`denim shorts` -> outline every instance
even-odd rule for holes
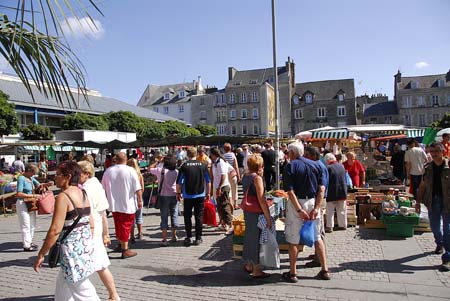
[[[161,221],[160,226],[162,230],[167,230],[168,228],[168,221],[170,215],[171,223],[171,228],[175,228],[179,226],[178,221],[178,202],[176,198],[176,196],[159,196],[160,200],[160,211]]]
[[[138,209],[135,213],[135,224],[139,224],[139,225],[143,224],[143,217],[142,208]]]

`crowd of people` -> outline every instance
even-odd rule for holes
[[[222,148],[216,147],[207,148],[203,146],[182,148],[167,154],[155,153],[149,166],[145,172],[153,174],[158,184],[157,200],[154,205],[160,210],[161,247],[167,247],[180,240],[179,203],[183,201],[183,213],[185,236],[182,243],[185,247],[202,245],[204,201],[212,199],[216,202],[219,219],[218,230],[231,235],[234,211],[243,209],[246,228],[243,250],[244,269],[254,278],[269,277],[259,259],[261,228],[261,220],[267,229],[274,228],[274,219],[270,215],[266,199],[266,192],[275,188],[280,180],[276,178],[276,169],[279,164],[282,177],[282,188],[287,194],[285,234],[289,247],[290,270],[282,274],[286,282],[297,283],[297,259],[300,248],[300,230],[305,222],[312,222],[315,229],[314,245],[315,253],[305,267],[322,267],[316,278],[323,280],[331,279],[326,253],[325,233],[347,229],[347,187],[362,187],[366,185],[365,168],[352,151],[343,155],[325,151],[311,145],[295,142],[275,149],[271,141],[255,147],[244,144],[234,149],[226,142]],[[107,219],[107,211],[112,213],[117,244],[112,252],[120,252],[123,260],[139,255],[131,247],[136,240],[144,240],[142,208],[144,204],[145,178],[136,159],[122,152],[112,155],[100,181],[95,177],[94,160],[88,155],[78,162],[67,160],[57,166],[55,184],[61,191],[57,196],[53,218],[44,243],[40,250],[34,267],[38,272],[46,255],[62,233],[75,223],[75,227],[63,242],[60,262],[61,270],[58,276],[55,296],[55,300],[68,300],[72,298],[86,300],[98,300],[95,288],[89,280],[90,275],[97,272],[108,291],[110,300],[120,300],[114,282],[114,277],[108,268],[110,264],[106,247],[112,248]],[[433,161],[426,165],[428,159],[424,151],[412,142],[410,149],[403,157],[406,167],[405,176],[410,178],[414,198],[428,207],[431,227],[437,244],[436,252],[443,253],[443,266],[448,268],[450,257],[449,201],[450,191],[448,159],[444,157],[446,149],[443,144],[432,144],[429,149]],[[27,211],[27,200],[36,198],[35,189],[53,184],[52,182],[41,184],[33,177],[45,169],[45,159],[38,167],[32,164],[16,167],[23,170],[17,185],[17,207],[22,235],[23,249],[27,252],[36,251],[39,247],[32,242],[36,219],[35,213]],[[244,201],[237,197],[240,184],[244,193]],[[337,218],[337,227],[334,223],[335,213]],[[324,220],[324,208],[328,216]],[[169,217],[171,234],[169,238]]]

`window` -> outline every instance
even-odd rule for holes
[[[293,103],[294,105],[298,105],[299,103],[299,99],[298,95],[294,95],[293,98]]]
[[[337,115],[338,117],[342,117],[346,116],[346,107],[344,106],[338,106],[337,109]]]
[[[241,84],[241,82],[239,81],[235,81],[234,84],[236,86],[240,86]]]
[[[411,124],[411,116],[409,115],[404,115],[404,121],[405,125],[406,125],[410,126]]]
[[[180,91],[179,94],[179,98],[184,98],[185,96],[185,91]]]
[[[440,115],[438,112],[437,114],[433,114],[433,122],[440,120]]]
[[[313,95],[308,93],[308,94],[305,95],[305,103],[307,104],[311,104],[313,100]]]
[[[226,111],[225,110],[221,112],[221,120],[222,122],[226,122]]]
[[[230,104],[234,104],[235,102],[235,94],[233,93],[231,94],[230,95]]]
[[[158,113],[159,112],[159,108],[157,107],[153,107],[153,111]]]
[[[231,127],[231,135],[236,135],[237,133],[236,126],[234,125],[232,126]]]
[[[222,94],[221,97],[221,104],[226,104],[225,95],[226,94]]]
[[[206,120],[207,118],[207,116],[206,111],[200,111],[200,120]]]
[[[432,105],[435,106],[439,106],[439,96],[435,95],[433,95],[432,98]]]
[[[411,89],[417,89],[418,87],[418,82],[416,81],[412,81],[411,84]]]
[[[242,93],[241,96],[241,103],[246,103],[247,102],[246,93]]]
[[[317,117],[322,118],[322,117],[326,117],[326,108],[324,107],[321,107],[317,108]]]
[[[445,81],[443,79],[439,79],[437,83],[437,86],[440,87],[444,87],[445,85]]]
[[[233,110],[230,110],[229,114],[229,118],[232,120],[236,119],[236,110],[232,109]]]
[[[340,101],[344,101],[344,94],[339,94],[338,97],[339,102]]]
[[[167,106],[166,105],[163,109],[164,114],[169,114],[169,107]]]
[[[216,122],[221,122],[221,112],[217,111],[216,112]]]
[[[425,119],[425,114],[419,114],[419,126],[423,126],[424,127],[426,122]]]
[[[184,111],[184,105],[182,104],[180,104],[178,105],[179,113],[183,113]]]
[[[419,96],[418,99],[418,106],[420,107],[424,107],[425,105],[425,100],[424,96]]]
[[[385,124],[392,124],[392,116],[385,116],[384,121]]]
[[[170,92],[166,92],[164,95],[164,100],[169,100],[170,98]]]
[[[404,99],[404,108],[411,108],[411,96],[406,96]]]
[[[221,104],[219,97],[219,95],[215,95],[215,104],[217,107],[220,103]],[[200,104],[201,106],[201,103]]]
[[[241,112],[241,119],[247,119],[247,109],[242,109]]]
[[[253,127],[253,133],[254,135],[258,135],[259,133],[259,128],[257,124],[254,124]]]
[[[252,115],[253,119],[255,119],[259,118],[259,112],[258,108],[253,108],[252,111]]]
[[[274,83],[274,76],[272,75],[270,75],[268,79],[269,84],[270,83]]]
[[[252,102],[257,102],[258,100],[258,95],[257,91],[253,91],[252,94]]]
[[[226,126],[224,125],[219,125],[218,124],[217,129],[219,135],[223,135],[226,134]]]
[[[378,124],[378,120],[377,117],[371,117],[370,120],[370,124]]]
[[[247,126],[246,125],[242,125],[242,133],[243,135],[247,135]]]
[[[202,96],[200,99],[200,105],[205,105],[205,100]],[[217,97],[216,95],[216,99],[217,101]]]
[[[303,117],[303,110],[301,109],[295,109],[294,112],[294,119],[302,119]]]
[[[253,84],[251,85],[257,84],[257,80],[251,79],[250,81],[249,79],[249,84]]]

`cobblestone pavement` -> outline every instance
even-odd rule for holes
[[[281,253],[281,270],[267,271],[273,274],[265,280],[252,280],[243,270],[241,261],[232,259],[231,239],[212,228],[205,228],[203,245],[184,248],[181,241],[164,248],[159,247],[160,237],[158,212],[151,208],[144,218],[145,241],[138,242],[132,246],[138,253],[136,257],[122,261],[117,253],[111,253],[111,266],[122,300],[331,300],[417,300],[450,299],[450,273],[439,272],[440,257],[433,254],[434,246],[432,234],[426,233],[405,239],[394,239],[386,236],[385,230],[374,230],[355,228],[350,228],[346,231],[336,231],[326,236],[329,264],[332,275],[332,281],[322,281],[314,279],[320,268],[304,269],[307,256],[313,253],[308,247],[299,257],[299,281],[296,285],[283,282],[280,272],[288,270],[288,254]],[[52,300],[57,269],[43,268],[39,274],[35,273],[32,268],[36,254],[21,252],[20,235],[17,216],[2,217],[0,219],[0,271],[2,286],[0,293],[0,300]],[[34,243],[41,245],[50,221],[50,216],[39,216]],[[107,294],[97,275],[91,277],[101,298],[107,300]],[[114,233],[112,219],[110,219],[111,232]],[[179,237],[183,237],[183,230]]]

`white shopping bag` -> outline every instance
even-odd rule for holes
[[[268,241],[265,243],[260,245],[260,264],[266,267],[275,268],[280,268],[280,257],[278,245],[275,234],[271,231],[268,231]]]

